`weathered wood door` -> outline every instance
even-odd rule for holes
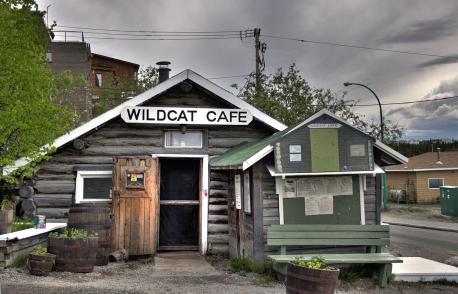
[[[122,249],[126,249],[129,255],[146,255],[155,253],[157,245],[158,193],[159,182],[158,173],[158,162],[157,158],[147,157],[119,157],[114,159],[113,178],[113,209],[114,219],[112,229],[112,250]]]

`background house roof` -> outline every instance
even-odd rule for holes
[[[425,169],[429,170],[442,169],[458,169],[458,151],[448,151],[440,153],[438,162],[438,152],[429,152],[425,153],[415,156],[409,158],[409,162],[407,163],[389,166],[385,167],[386,171],[411,171],[420,170],[420,171]]]

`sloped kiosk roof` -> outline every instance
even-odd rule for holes
[[[296,126],[276,133],[271,136],[256,142],[242,144],[229,150],[226,152],[210,160],[210,165],[215,168],[228,169],[232,168],[245,170],[268,154],[273,151],[273,143],[279,139],[287,135],[306,124],[325,114],[330,116],[342,123],[361,132],[363,132],[356,128],[344,120],[327,110],[323,109]],[[385,153],[399,162],[404,163],[408,162],[408,158],[386,145],[377,140],[374,142],[374,147]]]
[[[275,130],[281,131],[287,128],[285,125],[266,114],[233,94],[191,70],[187,69],[154,87],[113,108],[67,133],[59,137],[53,142],[52,146],[58,148],[82,136],[99,127],[109,121],[119,116],[125,107],[134,106],[138,106],[154,99],[160,94],[186,80],[190,80],[203,88],[219,97],[235,107],[248,110],[252,114],[254,118]],[[5,174],[10,173],[16,169],[29,163],[29,159],[25,158],[21,158],[16,161],[14,166],[8,167],[3,170]]]

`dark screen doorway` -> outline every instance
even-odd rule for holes
[[[160,217],[159,240],[159,250],[198,250],[199,240],[199,203],[200,180],[200,160],[192,159],[160,159]]]

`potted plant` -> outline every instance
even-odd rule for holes
[[[14,215],[15,203],[13,200],[7,199],[3,199],[1,203],[0,204],[0,235],[3,234],[11,233],[11,231]]]
[[[332,294],[338,285],[339,269],[328,266],[324,258],[317,256],[315,256],[309,259],[305,259],[301,257],[296,257],[288,264],[286,286],[287,293],[327,293]]]
[[[92,272],[95,264],[98,245],[98,237],[90,235],[86,230],[71,228],[73,229],[65,229],[62,233],[54,232],[49,234],[48,243],[48,251],[51,253],[56,255],[55,268],[56,271],[64,271],[84,273]]]
[[[32,275],[45,276],[49,274],[52,270],[55,262],[56,255],[48,253],[46,246],[38,245],[40,246],[35,247],[33,251],[29,254],[28,261],[28,265],[29,271]]]

